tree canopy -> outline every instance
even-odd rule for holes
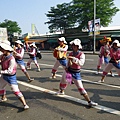
[[[19,27],[17,22],[15,21],[13,21],[5,19],[3,23],[2,21],[0,24],[0,27],[7,28],[8,35],[9,34],[13,34],[14,32],[18,32],[20,34],[22,32],[20,27]]]
[[[94,18],[94,0],[73,0],[69,3],[58,4],[56,7],[51,7],[51,8],[46,15],[48,18],[50,20],[45,23],[49,25],[50,32],[51,31],[64,30],[66,28],[79,27],[81,29],[85,27],[87,27],[88,21],[93,20]],[[107,27],[112,21],[112,17],[116,15],[115,14],[120,10],[115,6],[114,1],[115,0],[96,0],[96,19],[100,18],[101,27],[102,26]]]

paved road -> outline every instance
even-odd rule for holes
[[[12,93],[9,87],[5,88],[7,89],[7,93],[8,101],[4,103],[0,103],[0,119],[3,120],[37,120],[89,120],[87,119],[94,120],[110,120],[108,119],[118,120],[120,117],[120,79],[117,75],[115,71],[113,68],[113,71],[116,75],[115,77],[110,77],[112,76],[108,75],[105,80],[105,83],[101,84],[100,85],[97,81],[101,79],[101,75],[95,75],[98,55],[86,54],[86,60],[85,64],[82,68],[81,70],[81,74],[83,81],[84,86],[86,89],[92,101],[98,102],[99,105],[93,108],[89,108],[86,104],[86,102],[84,99],[78,92],[75,85],[69,85],[65,91],[66,95],[60,96],[55,95],[56,91],[59,87],[59,84],[61,77],[63,71],[61,67],[58,70],[57,74],[57,78],[53,80],[53,79],[48,78],[51,76],[51,70],[53,66],[55,60],[52,56],[52,53],[49,53],[45,52],[47,53],[42,53],[43,57],[42,59],[38,61],[41,67],[42,72],[36,72],[36,69],[34,64],[32,64],[32,70],[28,71],[31,76],[35,78],[35,79],[36,80],[31,83],[27,83],[27,79],[18,67],[17,75],[19,86],[25,97],[28,104],[29,104],[30,108],[29,110],[23,112],[22,105]],[[28,56],[25,56],[23,60],[28,61]]]

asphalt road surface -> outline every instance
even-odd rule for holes
[[[79,93],[75,85],[68,85],[67,89],[65,91],[65,95],[55,95],[55,94],[59,88],[59,85],[63,71],[62,67],[59,67],[57,74],[57,78],[55,79],[51,79],[51,70],[54,64],[55,60],[52,55],[52,53],[46,52],[47,53],[42,53],[43,58],[41,60],[37,60],[41,68],[41,72],[37,72],[36,66],[32,63],[32,70],[28,70],[29,73],[31,77],[35,79],[33,82],[29,83],[28,84],[27,79],[18,66],[17,75],[17,77],[19,85],[20,90],[22,91],[30,108],[30,109],[24,111],[22,105],[19,100],[15,97],[11,90],[9,86],[6,87],[8,101],[4,102],[5,103],[0,103],[0,120],[119,120],[120,118],[120,79],[115,70],[111,70],[115,73],[115,77],[111,77],[109,73],[105,79],[105,83],[98,83],[98,80],[102,79],[101,78],[101,74],[97,75],[95,74],[96,70],[97,63],[98,57],[97,55],[87,54],[86,55],[86,60],[85,65],[81,68],[81,73],[83,84],[88,93],[91,100],[97,102],[98,106],[91,108],[87,107],[87,103],[83,97]],[[29,56],[25,54],[24,61],[27,62],[29,57]],[[104,69],[104,66],[101,68]],[[101,71],[102,74],[102,69]]]

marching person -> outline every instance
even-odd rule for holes
[[[0,102],[4,102],[7,101],[6,93],[5,88],[7,84],[10,86],[13,92],[19,99],[22,103],[24,105],[24,109],[28,109],[29,107],[26,103],[26,102],[23,95],[19,89],[18,86],[16,78],[16,71],[17,67],[15,59],[12,54],[13,50],[13,49],[9,44],[5,43],[0,43],[0,49],[3,54],[0,56],[1,64],[1,69],[0,74],[1,72],[0,83],[0,95],[2,96]]]
[[[13,54],[18,65],[21,69],[28,79],[28,82],[31,82],[35,79],[30,78],[30,76],[27,71],[25,67],[25,64],[23,60],[24,52],[23,43],[19,40],[17,40],[16,42],[15,40],[15,44]]]
[[[104,37],[104,39],[100,40],[100,42],[102,45],[100,49],[98,62],[97,69],[96,75],[97,74],[99,74],[102,64],[105,64],[105,67],[109,62],[109,57],[108,59],[110,52],[110,47],[109,42],[111,42],[112,41],[110,37]],[[110,71],[112,77],[114,77],[114,73],[113,75],[112,71]]]
[[[119,49],[120,45],[120,44],[118,40],[114,40],[111,46],[110,52],[110,56],[111,58],[109,62],[103,71],[102,77],[101,80],[97,81],[100,82],[102,82],[103,84],[104,80],[105,77],[112,68],[116,68],[115,69],[120,77],[120,47]]]
[[[71,52],[67,58],[68,58],[68,64],[62,76],[62,78],[60,82],[60,91],[57,93],[62,95],[63,93],[64,95],[64,90],[65,90],[68,84],[68,79],[71,79],[71,81],[74,81],[74,83],[77,87],[80,94],[83,95],[83,96],[86,100],[87,101],[89,106],[95,106],[98,104],[96,103],[91,101],[86,91],[83,86],[81,78],[80,69],[82,65],[83,67],[85,60],[85,54],[79,49],[82,49],[81,42],[79,39],[74,39],[74,40],[70,42],[73,51]],[[69,75],[69,77],[66,76]],[[71,74],[71,78],[70,77]]]
[[[30,57],[29,61],[27,63],[27,69],[31,69],[31,62],[33,61],[37,67],[37,71],[40,72],[40,70],[41,72],[40,67],[37,61],[36,57],[37,53],[36,54],[37,45],[36,47],[35,43],[31,43],[33,44],[30,44],[30,52],[28,52],[28,53]]]
[[[67,61],[66,56],[68,48],[67,42],[66,41],[64,37],[62,37],[58,38],[58,40],[59,46],[55,48],[53,54],[56,59],[56,61],[53,68],[52,69],[52,77],[53,79],[56,78],[56,74],[57,70],[60,65],[64,68],[66,67]]]

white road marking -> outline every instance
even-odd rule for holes
[[[120,88],[120,86],[111,85],[103,83],[95,82],[88,80],[82,79],[82,81],[89,82],[90,83],[99,84],[110,87],[116,88]],[[81,69],[81,71],[84,71],[89,72],[96,73],[96,71],[90,70]],[[53,67],[53,65],[45,64],[38,63],[40,64],[38,65],[47,66]],[[62,77],[62,75],[55,74],[57,75],[55,76]],[[62,68],[62,66],[60,66],[58,67]],[[117,74],[116,74],[114,75],[119,75]],[[33,62],[32,64],[34,64]],[[101,71],[100,73],[102,73]],[[110,74],[109,72],[108,74]]]
[[[33,89],[34,89],[47,93],[51,93],[49,94],[55,95],[57,92],[47,89],[33,85],[29,84],[24,82],[18,81],[19,84],[29,87]],[[120,117],[120,111],[106,107],[105,106],[97,105],[98,106],[93,106],[93,107],[102,111],[103,111],[117,115],[119,115]],[[87,105],[87,102],[78,98],[72,97],[73,96],[63,95],[56,95],[56,96],[64,98],[70,100],[74,101],[81,104]]]

